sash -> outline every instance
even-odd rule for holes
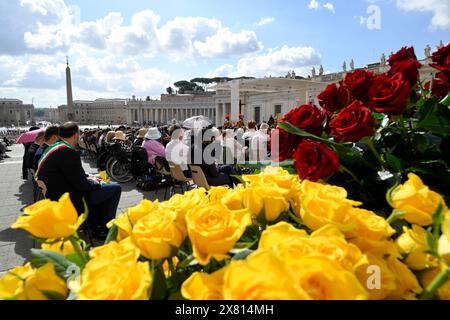
[[[41,157],[38,163],[38,166],[34,176],[37,178],[41,168],[50,155],[57,151],[62,149],[67,148],[73,149],[73,147],[67,143],[63,141],[60,141],[48,147]]]

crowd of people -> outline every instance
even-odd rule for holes
[[[122,126],[116,128],[98,129],[86,129],[81,132],[77,124],[71,121],[59,126],[50,126],[37,134],[34,142],[24,144],[23,179],[27,179],[30,171],[35,180],[41,180],[47,188],[46,197],[52,200],[57,200],[67,191],[79,215],[84,212],[86,203],[90,213],[89,220],[94,227],[93,236],[102,239],[107,235],[106,223],[115,217],[121,194],[121,185],[116,183],[104,183],[99,174],[89,174],[84,171],[78,146],[81,142],[93,146],[97,149],[99,154],[112,144],[117,145],[125,152],[132,152],[137,149],[144,150],[148,166],[153,169],[160,161],[170,162],[180,166],[186,178],[192,178],[191,165],[200,166],[210,186],[233,186],[238,184],[236,168],[239,163],[265,160],[270,156],[271,131],[272,127],[267,122],[257,125],[255,121],[249,121],[246,126],[229,126],[217,128],[210,125],[202,128],[184,128],[178,124],[170,126],[157,126],[146,128],[134,128]]]

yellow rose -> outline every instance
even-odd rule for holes
[[[185,216],[187,212],[191,209],[200,205],[206,205],[207,203],[206,191],[203,187],[185,192],[182,196],[181,194],[176,194],[167,201],[160,204],[162,206],[171,210],[177,213],[177,221],[185,227]]]
[[[417,224],[423,226],[429,226],[432,222],[432,216],[440,202],[443,206],[443,212],[447,213],[448,209],[445,204],[441,196],[424,185],[420,178],[413,173],[408,173],[408,179],[404,184],[399,186],[392,191],[391,198],[393,208],[399,210],[406,212],[404,219],[411,223]]]
[[[357,246],[364,254],[370,253],[376,255],[380,257],[386,255],[391,255],[398,258],[401,257],[397,245],[391,240],[375,240],[369,239],[362,237],[348,238],[348,242],[353,244]]]
[[[132,243],[131,238],[127,238],[119,242],[112,241],[107,244],[97,247],[96,247],[89,252],[89,256],[93,259],[101,257],[107,257],[112,260],[123,261],[121,260],[128,261],[133,261],[138,259],[140,255],[140,250]]]
[[[353,272],[345,269],[338,263],[324,256],[301,256],[297,255],[289,257],[292,258],[285,260],[287,265],[293,270],[295,280],[306,293],[314,300],[359,300],[368,298],[368,293],[362,286]]]
[[[335,225],[342,231],[348,231],[353,229],[356,227],[356,223],[350,219],[348,213],[352,208],[353,205],[359,205],[361,203],[347,199],[347,194],[346,190],[340,187],[323,184],[306,180],[304,180],[301,184],[300,200],[301,206],[299,214],[305,224],[312,230],[316,230],[327,224],[331,224]]]
[[[24,215],[20,216],[17,221],[10,227],[14,229],[21,228],[29,232],[36,237],[46,239],[56,239],[69,237],[74,234],[82,222],[82,216],[78,217],[77,212],[71,201],[68,193],[65,193],[59,200],[58,202],[46,199],[38,202],[24,209]]]
[[[130,221],[130,218],[127,212],[125,212],[120,214],[114,219],[109,222],[108,221],[107,227],[110,228],[114,225],[116,225],[118,232],[117,230],[117,235],[116,240],[120,241],[130,236],[132,231],[133,226]]]
[[[41,244],[41,248],[44,250],[49,250],[65,255],[71,254],[71,253],[75,252],[75,250],[72,245],[70,241],[66,240],[68,241],[61,241],[50,243],[51,244],[45,243]]]
[[[127,209],[127,212],[131,225],[135,225],[141,218],[149,214],[154,210],[158,208],[159,204],[158,200],[154,201],[154,202],[144,199],[136,206]]]
[[[367,263],[361,265],[356,269],[355,273],[361,284],[368,290],[370,300],[380,300],[384,299],[397,288],[395,275],[389,268],[384,258],[370,253],[366,253]]]
[[[356,228],[350,231],[345,232],[346,236],[350,238],[361,237],[368,239],[376,240],[380,240],[387,239],[396,232],[395,231],[386,220],[382,217],[371,211],[359,208],[352,208],[348,213],[351,220],[356,223]]]
[[[25,283],[25,294],[28,300],[45,300],[52,299],[52,296],[57,296],[58,298],[65,299],[68,294],[68,289],[65,280],[62,279],[56,274],[54,265],[51,263],[47,263],[47,264],[35,270],[33,274],[26,278]]]
[[[220,200],[221,203],[231,210],[237,210],[244,209],[244,203],[245,189],[243,185],[239,184],[236,188],[232,189],[230,189],[224,194],[222,196]]]
[[[212,258],[218,261],[222,260],[228,257],[227,253],[231,250],[245,231],[247,226],[251,225],[251,216],[249,210],[236,210],[232,211],[223,205],[219,203],[195,208],[187,212],[186,218],[188,234],[193,246],[193,254],[200,264],[205,265],[209,263]]]
[[[396,281],[396,289],[388,295],[387,299],[401,300],[399,299],[411,300],[415,299],[418,294],[422,293],[423,290],[414,274],[406,265],[393,256],[389,256],[387,259],[387,263],[388,267],[393,273],[395,277]]]
[[[223,295],[222,291],[223,287],[223,280],[226,267],[218,270],[211,274],[204,273],[200,272],[195,272],[182,284],[181,291],[182,296],[186,299],[193,300],[223,300]]]
[[[287,242],[289,242],[292,238],[294,242],[302,239],[299,238],[308,238],[308,235],[305,230],[297,229],[293,225],[283,221],[268,227],[262,232],[258,248],[261,249],[270,249]]]
[[[26,299],[25,290],[25,281],[27,277],[31,276],[34,272],[29,262],[23,266],[19,266],[7,272],[0,280],[0,299],[11,299],[24,300]]]
[[[295,280],[295,276],[292,270],[287,267],[284,261],[277,257],[273,251],[269,250],[254,252],[248,257],[246,261],[238,260],[233,260],[227,267],[224,275],[223,294],[225,300],[307,300],[311,299]]]
[[[213,186],[207,191],[209,202],[211,203],[215,203],[220,202],[223,196],[231,190],[228,186]]]
[[[406,260],[405,258],[404,263],[414,270],[421,270],[432,267],[437,266],[438,262],[436,258],[425,252],[429,249],[426,240],[426,230],[421,227],[417,225],[413,224],[411,228],[403,227],[403,233],[397,238],[396,243],[399,249],[402,254],[406,255]]]
[[[132,241],[141,252],[142,255],[149,259],[161,259],[169,257],[171,254],[171,247],[179,247],[185,239],[186,233],[184,226],[177,222],[177,213],[169,209],[161,207],[140,219],[134,226],[131,237]]]
[[[126,256],[121,256],[121,259],[116,259],[108,254],[92,258],[86,265],[81,275],[81,280],[80,287],[76,292],[78,300],[148,300],[152,281],[148,262],[137,262],[132,255]]]
[[[427,269],[420,273],[419,277],[422,284],[424,288],[428,287],[428,286],[435,278],[439,273],[447,268],[447,265],[443,264],[442,263],[439,267]],[[447,280],[437,291],[437,297],[442,300],[450,300],[450,280]]]
[[[251,184],[253,182],[265,184],[266,183],[275,183],[279,187],[286,190],[287,192],[285,195],[287,201],[292,200],[300,191],[300,183],[298,175],[291,174],[286,170],[281,167],[266,166],[263,172],[256,175],[243,175],[242,178],[247,182]]]
[[[250,209],[253,214],[257,216],[263,211],[265,215],[265,219],[270,222],[275,221],[281,214],[289,209],[289,204],[286,199],[287,190],[280,188],[274,183],[261,184],[259,183],[254,183],[247,187],[245,191],[244,204],[246,208]]]

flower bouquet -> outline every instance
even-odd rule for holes
[[[320,107],[310,104],[301,106],[292,110],[284,116],[274,135],[279,142],[279,152],[273,155],[276,161],[294,158],[293,164],[301,179],[308,179],[312,181],[322,180],[344,187],[355,200],[362,201],[366,208],[382,213],[387,211],[389,206],[385,199],[385,190],[405,181],[407,173],[413,172],[420,175],[431,188],[445,195],[448,202],[450,186],[450,94],[450,44],[433,53],[431,66],[436,69],[436,74],[432,82],[422,83],[419,78],[419,70],[421,66],[414,53],[414,49],[405,47],[392,55],[388,61],[390,68],[386,73],[375,75],[368,71],[358,70],[347,74],[341,82],[328,85],[318,97]]]

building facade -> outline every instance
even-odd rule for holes
[[[31,104],[23,104],[23,101],[16,99],[12,99],[0,98],[0,126],[17,126],[26,125],[34,122],[34,106]]]
[[[182,121],[192,116],[203,115],[208,117],[214,121],[216,115],[216,111],[214,103],[214,93],[206,93],[204,94],[162,94],[160,100],[152,100],[148,101],[140,99],[134,97],[127,102],[127,124],[137,123],[144,124],[154,123],[167,124],[173,121]]]

